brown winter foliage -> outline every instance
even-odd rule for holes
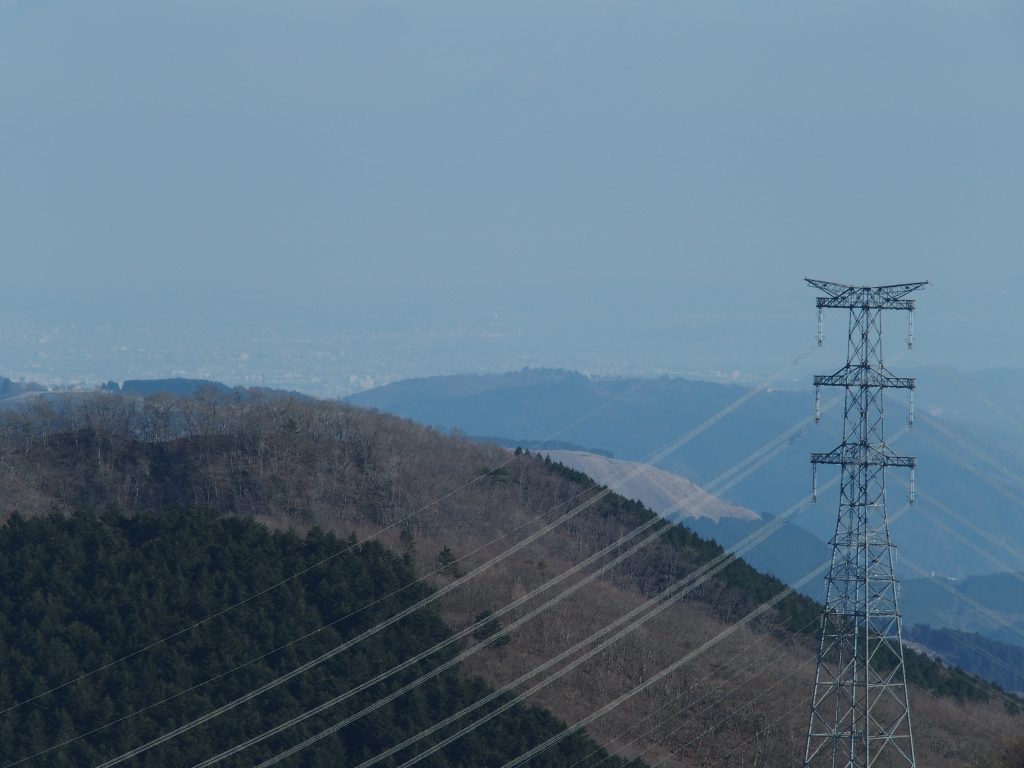
[[[159,395],[143,399],[101,394],[35,400],[0,415],[0,514],[74,513],[86,508],[133,513],[199,506],[256,518],[274,526],[306,529],[317,526],[347,535],[374,536],[413,557],[421,574],[441,585],[491,558],[542,525],[599,492],[594,486],[537,458],[443,434],[414,423],[341,404],[241,391],[229,396],[209,391],[185,399]],[[658,766],[798,766],[815,657],[812,639],[786,629],[787,618],[777,612],[768,614],[589,726],[588,731],[605,747]],[[757,603],[742,586],[716,578],[576,670],[541,690],[534,698],[571,724],[638,684],[745,615]],[[472,657],[465,667],[496,685],[512,680],[597,630],[705,560],[707,546],[655,543],[521,628]],[[610,494],[552,532],[447,595],[442,609],[455,630],[468,625],[483,611],[495,611],[622,535],[635,525],[636,506]],[[989,755],[1009,735],[1021,732],[1024,717],[1010,717],[1000,701],[961,703],[914,690],[913,705],[919,764],[936,768],[973,765],[1019,766],[1009,745],[1004,756]],[[439,572],[438,553],[446,548],[458,559]],[[505,625],[540,601],[535,599],[501,621]],[[547,598],[582,577],[581,573],[542,597]]]

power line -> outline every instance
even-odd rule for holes
[[[231,605],[196,622],[74,678],[0,710],[1,715],[75,684],[188,633],[209,622],[269,593],[344,554],[376,538],[388,530],[418,515],[479,482],[515,461],[518,457],[510,456],[505,462],[459,486],[347,547]],[[576,425],[644,386],[650,380],[644,379],[628,391],[621,393],[543,439],[536,442],[535,449]],[[395,595],[424,579],[422,578],[353,612],[351,616],[366,608]]]
[[[944,436],[948,441],[956,443],[1004,476],[1006,480],[1018,485],[1023,485],[1021,476],[985,452],[963,434],[955,433],[938,419],[925,415],[924,419],[926,423]],[[960,454],[944,450],[947,456],[955,460],[974,474],[1008,498],[1020,504],[1024,504],[1024,497],[1000,484],[990,477],[983,477],[974,466],[966,463]],[[939,449],[945,449],[944,445],[937,443]]]
[[[643,734],[637,736],[634,740],[630,742],[626,745],[627,747],[645,736],[651,733],[662,725],[664,723],[659,723],[647,731]],[[898,519],[904,514],[906,513],[909,507],[903,507],[903,508],[892,515],[891,519],[894,521]],[[811,622],[806,625],[800,630],[801,632],[807,629],[811,624],[816,623],[817,620]],[[677,699],[679,697],[676,697],[665,704],[662,708],[664,708],[668,706],[673,701]],[[723,718],[725,719],[719,721],[714,727],[715,728],[716,728],[723,722],[729,718]],[[809,662],[806,663],[802,664],[801,663],[800,668],[803,668],[804,666],[808,666]],[[684,711],[690,707],[692,705],[687,705],[687,707],[684,707],[680,712]],[[687,743],[683,748],[689,746],[693,743],[692,739],[691,742]],[[787,679],[793,675],[795,673],[791,673],[785,677]],[[656,763],[655,762],[654,766],[660,765],[663,760]],[[806,706],[803,704],[801,704],[796,707],[795,707],[793,711],[797,708],[800,706]],[[734,692],[739,689],[739,686],[733,691]],[[759,694],[759,696],[754,698],[759,698],[759,697],[764,694]],[[829,482],[835,482],[835,478]],[[677,711],[676,716],[678,716],[679,712],[678,713]],[[709,709],[704,711],[707,711],[711,708],[707,708]],[[706,697],[702,697],[702,699],[707,697],[705,696]],[[724,685],[723,681],[722,685]],[[776,686],[772,686],[773,688]],[[721,687],[721,685],[720,686],[717,687]],[[597,764],[600,765],[600,763]],[[749,706],[749,701],[748,704]],[[700,734],[703,735],[705,734]]]
[[[810,666],[813,662],[809,660],[794,667],[786,674],[767,687],[762,689],[759,693],[726,715],[691,739],[677,750],[681,752],[691,746],[699,739],[713,732],[741,712],[749,709],[752,705],[785,682],[794,677],[797,673]],[[749,685],[750,681],[745,681],[730,691],[729,695],[733,694]],[[652,764],[649,768],[657,768],[668,758],[664,757]],[[791,712],[804,705],[803,702],[792,710]]]
[[[794,715],[798,710],[802,709],[806,706],[805,702],[798,702],[796,705],[788,709],[765,727],[770,727],[776,725],[780,722]],[[756,733],[755,736],[742,742],[706,768],[713,768],[721,763],[726,759],[732,756],[739,749],[757,739]],[[656,763],[655,766],[659,765],[661,763]]]
[[[469,726],[440,742],[401,766],[405,768],[437,751],[578,667],[666,609],[671,603],[668,598],[678,599],[702,584],[730,564],[733,557],[744,551],[735,545],[728,553],[724,552],[717,558],[633,609],[583,640],[566,649],[556,656],[456,713],[370,759],[356,767],[365,768],[391,756],[419,740],[452,723],[510,691],[524,682],[566,659],[587,644],[629,621],[635,619],[617,632],[525,692],[518,695]],[[357,714],[334,725],[260,764],[257,768],[267,768],[337,731],[362,714]],[[750,549],[766,537],[754,533],[745,542],[745,547]],[[774,524],[770,523],[763,528],[767,529]],[[376,709],[380,704],[370,705]]]
[[[288,755],[281,755],[283,756],[278,756],[282,758]],[[294,752],[290,752],[289,754],[294,754]],[[266,765],[270,763],[268,763],[263,764]],[[276,762],[276,759],[275,760]]]
[[[232,606],[217,614],[215,614],[207,619],[204,619],[203,622],[200,622],[187,629],[183,630],[182,630],[178,633],[169,636],[163,640],[159,641],[158,641],[152,645],[138,651],[134,653],[124,657],[122,660],[126,659],[131,658],[132,655],[135,655],[149,649],[149,648],[153,647],[161,642],[171,639],[179,634],[186,632],[190,629],[194,628],[198,626],[202,623],[218,616],[222,615],[226,612],[231,610],[235,607],[237,607],[243,604],[249,600],[250,599],[254,599],[258,597],[266,592],[271,590],[276,587],[274,587],[273,586],[262,592],[252,596],[251,598],[247,598],[247,600],[236,604],[237,605]],[[118,663],[116,660],[115,662],[111,662],[111,664],[110,665],[106,665],[94,671],[95,672],[101,671],[114,664]],[[69,685],[93,673],[87,673],[87,675],[83,675],[83,676],[75,680],[68,683],[65,683],[64,685]],[[479,480],[479,478],[475,478],[472,482],[466,484],[461,488],[469,487],[467,486],[471,485]],[[53,689],[50,691],[42,693],[44,694],[39,694],[36,698],[46,695],[46,693],[49,693],[59,689],[58,687],[57,689]],[[22,702],[11,707],[8,709],[12,709],[24,703],[27,703],[27,701],[31,701],[33,699],[28,699],[30,700],[26,700],[26,702]],[[382,530],[386,530],[394,525],[398,522],[401,522],[401,519],[400,521],[396,521],[396,523],[393,523]],[[451,494],[456,492],[462,489],[456,489],[456,490],[449,493],[448,495],[452,495]],[[300,575],[302,574],[300,573],[301,574],[296,574],[291,577],[288,578],[290,579],[295,578],[295,576]],[[503,464],[498,466],[504,466],[508,464],[510,462],[506,462]],[[378,530],[378,532],[374,534],[374,536],[378,535],[382,532]],[[312,568],[316,567],[316,564],[309,569],[306,570],[309,570]],[[274,586],[279,586],[279,585],[284,583],[286,582],[282,582],[279,584]],[[601,407],[607,407],[607,402],[606,404]],[[332,555],[332,557],[337,557],[337,553],[336,555]],[[431,504],[438,503],[436,502],[432,502]],[[428,507],[424,507],[420,509],[424,509]],[[564,431],[564,429],[559,431],[559,432]],[[441,498],[447,498],[447,496],[446,496]],[[305,574],[306,571],[301,572]],[[8,711],[10,710],[4,710],[4,712]],[[556,435],[560,433],[555,433]],[[497,470],[491,470],[493,471],[491,472],[495,471]],[[326,562],[326,559],[325,561],[322,562]],[[281,646],[284,647],[286,646]],[[13,765],[15,764],[10,764]]]
[[[949,699],[939,696],[915,683],[908,683],[913,687],[934,700],[942,703],[949,708],[956,710],[958,714],[966,717],[992,734],[1001,737],[1005,737],[1005,731],[995,727],[990,723],[977,718],[965,709],[959,709]],[[949,671],[972,683],[977,683],[956,667],[946,667]],[[1004,695],[1003,696],[1007,703],[1015,707],[1020,707],[1019,702],[1015,702]]]
[[[543,592],[556,581],[560,581],[592,564],[657,523],[662,524],[648,536],[565,590],[504,628],[504,633],[513,631],[552,606],[579,590],[676,526],[671,520],[654,518],[567,570],[562,575],[522,596],[485,619],[469,626],[437,645],[414,656],[388,671],[364,682],[352,689],[250,739],[198,764],[193,768],[205,768],[279,733],[346,700],[449,645],[471,634],[488,622],[505,614]],[[395,692],[385,701],[373,705],[348,721],[353,721],[453,666],[489,645],[487,640],[467,649],[429,673]],[[769,452],[739,476],[720,486],[716,481],[735,473],[736,467],[727,470],[713,482],[716,493],[733,485],[772,456]],[[806,505],[797,504],[758,531],[765,538],[780,528],[783,522]],[[740,463],[750,462],[760,453],[789,435],[790,429]]]
[[[708,641],[658,672],[651,677],[584,718],[514,759],[505,763],[501,768],[515,768],[570,735],[582,729],[592,722],[675,671],[765,613],[802,586],[825,571],[827,563],[823,563],[812,571],[786,588]],[[407,768],[440,748],[435,746],[398,767]],[[518,701],[532,693],[534,688],[519,696]],[[472,724],[469,729],[477,727],[482,721]]]
[[[521,550],[539,538],[595,504],[611,492],[610,487],[604,487],[601,491],[487,561],[417,602],[363,632],[359,635],[255,689],[189,722],[175,728],[135,748],[101,764],[96,768],[109,768],[168,741],[253,699],[337,655],[365,639],[378,633],[405,617],[429,605],[499,562]],[[811,353],[808,349],[756,388],[749,390],[738,399],[687,432],[649,455],[624,475],[628,478],[639,472],[644,463],[656,463],[705,431],[768,387],[775,380]]]
[[[385,699],[370,705],[354,715],[318,734],[296,749],[304,748],[377,709],[470,656],[489,644],[486,640],[464,651],[453,659],[394,692]],[[511,632],[549,607],[591,582],[622,560],[631,555],[665,531],[676,526],[670,522],[658,532],[635,546],[573,586],[517,620],[502,631]],[[280,732],[297,723],[336,705],[364,688],[364,684],[355,689],[315,707],[289,721],[197,765],[193,768],[206,768],[216,762]],[[751,542],[759,543],[776,531],[782,523],[805,505],[798,503],[786,512],[740,542],[728,551],[724,551],[715,559],[704,565],[702,569],[715,568],[720,565],[724,568],[731,560],[730,551],[743,551],[754,546]],[[548,666],[560,661],[563,657],[547,662]],[[474,628],[470,627],[458,635],[463,636]],[[373,684],[388,674],[367,682]],[[536,668],[530,675],[531,677],[538,673]],[[707,580],[701,576],[700,584]],[[601,631],[610,631],[608,627]],[[616,546],[614,543],[608,550]],[[700,574],[701,569],[694,573]]]
[[[662,726],[667,720],[653,726],[642,734],[640,734],[635,738],[623,746],[610,751],[609,757],[614,756],[615,752],[620,752],[624,749],[635,743],[645,736],[649,735]],[[1009,696],[995,688],[993,688],[989,691],[1003,700],[1011,707],[1019,707],[1023,704],[1020,699]],[[947,666],[946,669],[951,673],[963,679],[973,685],[977,685],[978,681],[965,673],[964,671],[956,667],[951,667]],[[748,739],[718,759],[712,766],[718,765],[735,753],[738,749],[754,740],[755,739]],[[801,707],[807,705],[803,704],[798,704],[782,715],[769,723],[769,727],[792,715]],[[734,715],[746,707],[741,707],[730,715],[722,719],[712,727],[704,731],[698,738],[718,728],[721,724],[725,722],[733,715]],[[940,700],[945,703],[950,704],[946,700],[925,689],[920,686],[914,685],[917,688],[934,699]],[[894,522],[907,512],[908,508],[904,508],[891,516],[891,520]],[[695,704],[706,698],[708,694],[706,694],[696,701],[690,704],[675,714],[677,716],[683,711],[685,711]],[[735,659],[746,653],[754,645],[753,643],[738,654],[731,658]],[[1005,664],[1000,664],[1006,669],[1019,675],[1022,672],[1013,668]],[[660,707],[658,711],[661,711],[666,708],[674,701],[680,697],[675,697]],[[666,758],[662,759],[652,764],[652,768],[655,768],[663,763]],[[969,644],[980,652],[984,652],[984,649],[979,648],[970,642]],[[684,749],[692,744],[694,740],[692,740],[685,745],[680,749]],[[620,738],[626,734],[628,729],[615,739]],[[596,754],[596,751],[591,753],[584,760]],[[738,686],[730,693],[733,693],[743,686]],[[716,690],[724,685],[724,681],[723,683],[712,690]],[[775,684],[771,687],[776,687],[782,682],[780,681]],[[650,719],[656,712],[643,719]],[[787,679],[795,673],[791,673],[785,677]],[[755,698],[759,698],[765,694],[763,692]],[[970,718],[980,723],[981,721],[976,718]],[[805,667],[809,663],[805,663],[800,666]],[[970,716],[966,711],[961,713]],[[1002,661],[992,657],[994,661]],[[740,672],[738,672],[730,677],[734,677]],[[917,566],[912,565],[917,570]],[[581,760],[574,765],[578,765]],[[957,593],[956,597],[961,596]],[[990,653],[986,655],[991,657]],[[703,711],[709,711],[709,708]],[[999,733],[998,730],[993,732]],[[988,724],[984,724],[989,728]],[[749,702],[748,704],[744,706],[749,706]]]
[[[961,633],[953,639],[956,642],[969,647],[976,653],[985,657],[990,661],[1016,677],[1024,680],[1024,671],[1011,666],[987,650],[973,642],[965,634]],[[1002,687],[996,683],[989,681],[985,681],[990,685],[994,687]],[[1024,703],[1024,699],[1016,702],[1017,707]],[[949,668],[953,668],[953,666],[943,664]],[[1008,697],[1006,697],[1008,702],[1012,700]]]
[[[634,553],[638,549],[651,541],[662,533],[676,526],[671,521],[664,521],[659,518],[654,517],[634,531],[625,535],[615,542],[609,545],[603,550],[593,555],[589,558],[571,569],[569,570],[574,572],[578,570],[582,567],[596,561],[601,557],[609,552],[613,551],[625,541],[627,541],[640,531],[649,528],[653,524],[661,522],[663,525],[661,529],[647,538],[647,539],[619,556],[614,562],[604,566],[598,574],[589,576],[587,581],[591,580],[601,573],[608,569],[617,562]],[[795,513],[799,508],[799,504],[794,506],[780,517],[772,521],[760,531],[761,533],[770,532],[777,530],[785,519]],[[307,714],[311,715],[336,704],[353,694],[367,687],[367,684],[361,684],[358,690],[354,690],[343,694],[331,701],[314,709]],[[784,433],[768,444],[757,451],[739,464],[751,462],[774,444],[779,442],[788,437],[792,429]],[[514,607],[539,594],[543,591],[554,581],[562,579],[554,579],[547,584],[535,589],[531,593],[516,601]],[[267,732],[245,743],[246,747],[284,729],[279,727],[272,730],[272,732]],[[555,602],[562,599],[570,592],[566,591],[561,594],[544,605],[540,610],[536,610],[528,616],[531,617]],[[388,673],[384,673],[369,683],[377,682],[388,676],[394,671],[400,671],[396,668]],[[470,633],[479,625],[474,625],[457,634],[460,637]],[[722,473],[722,477],[727,477],[733,475],[736,470],[735,466]],[[224,753],[216,758],[225,757],[240,750],[234,748],[227,753]],[[283,727],[287,727],[301,719],[305,719],[305,715],[290,722]],[[744,544],[747,540],[740,542],[736,546]],[[731,482],[736,482],[740,478],[734,478]],[[408,666],[408,663],[402,663],[402,667]],[[723,558],[727,553],[724,553],[718,557]],[[517,627],[523,621],[519,621],[516,624]],[[753,469],[758,465],[755,461]],[[750,539],[756,534],[752,534],[748,539]],[[503,609],[498,613],[504,613]],[[443,670],[437,670],[438,673]],[[575,591],[575,587],[571,591]]]
[[[985,606],[954,587],[943,579],[931,579],[930,582],[957,599],[965,603],[984,615],[995,623],[1003,627],[1024,640],[1024,631],[1015,625],[1003,615]],[[928,574],[913,562],[904,557],[904,562],[920,575],[927,578]]]
[[[958,513],[946,504],[926,492],[921,492],[921,498],[943,512],[956,521],[965,526],[994,546],[1019,559],[1024,563],[1024,549],[1015,546],[1004,537],[998,537],[987,531],[971,521],[966,517]],[[992,554],[987,552],[988,557],[993,558]],[[979,553],[985,551],[978,548]],[[970,545],[977,548],[977,544]],[[983,482],[991,484],[988,480]]]
[[[642,733],[638,733],[632,740],[620,746],[607,750],[608,754],[591,768],[596,768],[619,753],[654,733],[672,720],[676,719],[683,713],[710,697],[713,693],[724,687],[727,682],[763,663],[760,658],[753,658],[749,663],[730,674],[718,684],[695,700],[688,703],[663,720],[655,723]],[[621,732],[610,740],[617,743],[639,725],[655,717],[683,697],[685,692],[671,698],[655,710]],[[773,637],[769,634],[762,634],[728,659],[727,663],[749,655],[754,647]],[[575,768],[598,753],[600,747],[579,760],[568,768]],[[813,619],[794,633],[801,634],[817,623],[818,619]],[[694,687],[716,676],[716,672],[712,671],[696,682]],[[699,714],[709,711],[709,706]],[[674,735],[678,729],[668,735]]]

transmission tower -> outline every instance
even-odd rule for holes
[[[923,282],[875,287],[854,286],[808,279],[809,284],[824,294],[818,297],[818,342],[821,346],[823,309],[846,309],[849,313],[847,364],[833,375],[815,376],[816,414],[820,419],[820,387],[838,387],[845,390],[843,442],[831,452],[812,454],[813,496],[817,495],[817,465],[835,464],[841,467],[841,490],[835,534],[829,544],[831,564],[826,581],[826,593],[804,762],[805,768],[916,768],[902,644],[897,582],[893,571],[894,549],[887,520],[885,473],[887,467],[910,468],[910,503],[913,503],[915,458],[895,455],[883,440],[883,397],[886,389],[910,390],[909,422],[913,420],[914,379],[895,377],[884,367],[882,357],[882,311],[899,309],[909,313],[907,345],[911,347],[914,301],[905,297],[927,284]]]

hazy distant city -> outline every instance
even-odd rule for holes
[[[236,320],[211,318],[167,324],[151,320],[112,319],[108,322],[57,320],[47,322],[21,315],[6,318],[0,325],[0,346],[4,351],[0,376],[52,386],[95,386],[110,380],[177,377],[214,379],[234,386],[264,386],[298,391],[323,397],[340,397],[405,378],[457,373],[499,372],[527,367],[569,368],[600,377],[669,375],[718,381],[753,382],[772,372],[755,366],[742,370],[727,366],[728,345],[720,351],[721,366],[716,365],[706,337],[667,339],[677,330],[670,326],[630,338],[624,333],[562,346],[559,339],[544,334],[538,319],[527,316],[491,317],[484,324],[455,319],[435,321],[420,327],[370,328],[248,326]],[[805,386],[806,376],[792,379]],[[686,354],[687,350],[700,349],[700,355]]]

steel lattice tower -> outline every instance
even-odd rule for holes
[[[818,297],[818,344],[822,342],[823,309],[846,309],[849,313],[847,364],[833,375],[815,376],[816,413],[820,416],[820,387],[839,387],[845,390],[843,442],[831,452],[811,454],[815,498],[817,465],[832,464],[841,466],[841,490],[835,535],[829,544],[831,564],[826,581],[826,595],[804,761],[805,768],[916,767],[902,643],[897,582],[893,571],[894,551],[886,510],[885,468],[910,467],[910,499],[913,503],[915,458],[895,455],[884,442],[883,399],[886,388],[910,390],[910,418],[912,422],[914,379],[895,377],[882,365],[882,311],[899,309],[910,313],[907,342],[911,346],[913,301],[904,297],[927,284],[921,283],[870,287],[806,280],[824,295]]]

